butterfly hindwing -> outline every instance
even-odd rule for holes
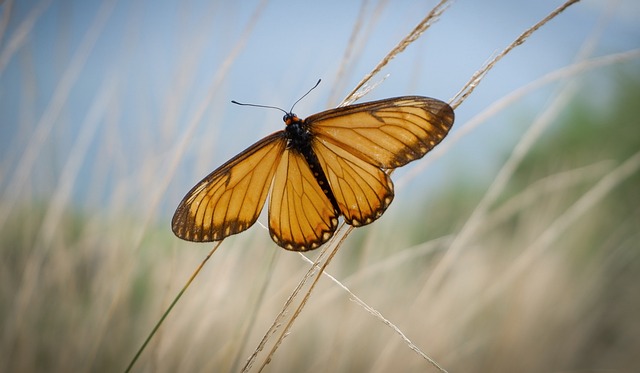
[[[216,241],[245,230],[255,223],[264,205],[276,168],[287,144],[282,130],[262,139],[208,175],[186,195],[176,210],[172,222],[173,232],[179,237],[188,241],[205,242]]]
[[[341,147],[329,142],[315,141],[313,148],[330,184],[331,190],[336,200],[341,212],[348,224],[358,226],[369,224],[381,216],[393,199],[394,195],[392,182],[388,175],[379,168],[357,157]]]
[[[335,210],[329,199],[323,191],[303,155],[295,149],[286,149],[275,172],[269,207],[269,228],[272,239],[280,246],[288,250],[303,251],[314,249],[329,240],[337,228],[339,212]]]
[[[417,96],[405,96],[341,107],[307,117],[306,122],[315,137],[330,142],[348,151],[360,159],[384,169],[391,169],[402,166],[411,161],[421,158],[444,138],[453,124],[454,112],[449,105],[439,100]]]

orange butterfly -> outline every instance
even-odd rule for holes
[[[190,241],[203,242],[217,241],[246,230],[255,223],[270,192],[269,217],[269,232],[276,244],[288,250],[303,251],[314,249],[328,241],[337,229],[339,216],[343,216],[347,223],[355,227],[369,224],[380,217],[394,199],[393,182],[385,171],[399,167],[424,156],[446,136],[454,121],[454,110],[446,103],[436,99],[417,96],[403,96],[331,109],[300,120],[292,111],[284,115],[285,128],[262,139],[215,170],[189,191],[177,208],[172,221],[172,230],[177,237]]]

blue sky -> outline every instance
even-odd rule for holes
[[[2,189],[6,187],[24,156],[24,148],[42,145],[29,173],[35,193],[47,194],[60,183],[59,176],[90,117],[91,107],[111,83],[114,87],[106,110],[102,112],[80,170],[74,193],[90,200],[93,193],[111,195],[124,185],[134,185],[128,195],[133,200],[147,182],[161,180],[175,157],[181,158],[162,205],[173,206],[191,185],[233,155],[264,136],[282,127],[280,112],[231,105],[231,99],[287,108],[320,77],[324,82],[294,110],[303,117],[333,106],[435,5],[434,1],[367,2],[363,11],[361,1],[244,1],[240,2],[178,1],[78,1],[5,1],[0,7],[3,17],[10,9],[9,21],[0,41],[0,56],[5,58],[0,75],[0,108],[3,118],[0,132]],[[450,100],[476,70],[524,31],[563,2],[559,1],[457,0],[425,34],[391,62],[375,81],[388,74],[387,79],[364,99],[417,94]],[[509,92],[573,61],[578,50],[605,14],[613,9],[595,49],[594,56],[640,48],[640,5],[635,1],[592,1],[577,3],[547,25],[499,63],[457,112],[457,127]],[[468,172],[492,172],[501,153],[507,152],[527,124],[513,120],[529,116],[542,107],[554,90],[553,86],[537,91],[460,144],[449,161],[456,165],[468,164]],[[345,74],[337,76],[360,11],[366,14]],[[41,141],[34,140],[45,114],[55,111],[51,129]],[[65,76],[72,83],[57,112],[53,94],[62,90]],[[185,152],[177,149],[183,137],[188,146]],[[95,183],[104,183],[103,192],[95,192]],[[606,91],[594,92],[594,100],[599,100]],[[86,60],[78,51],[87,46]],[[446,163],[433,171],[443,173]],[[231,55],[233,59],[228,70],[225,64]]]

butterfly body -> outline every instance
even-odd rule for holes
[[[339,208],[334,196],[329,186],[328,180],[321,167],[317,157],[312,148],[312,142],[313,136],[305,122],[293,113],[289,113],[284,116],[283,120],[286,125],[285,132],[287,140],[287,148],[291,151],[295,151],[302,155],[307,163],[320,187],[332,204],[338,214]]]
[[[417,96],[405,96],[331,109],[311,116],[303,120],[289,112],[284,117],[286,128],[259,141],[208,175],[185,196],[174,214],[172,229],[177,236],[186,240],[200,242],[216,241],[245,230],[256,222],[269,193],[269,229],[272,239],[280,246],[288,250],[303,251],[317,248],[333,236],[341,215],[349,225],[359,226],[371,223],[382,215],[394,198],[393,183],[386,171],[398,167],[423,156],[443,139],[453,124],[454,114],[450,106],[439,100]]]

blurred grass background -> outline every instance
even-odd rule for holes
[[[172,211],[189,187],[229,157],[281,125],[274,112],[233,108],[230,99],[286,106],[322,75],[324,92],[306,99],[296,110],[302,117],[330,106],[322,103],[344,94],[375,64],[366,54],[380,57],[394,45],[374,38],[378,31],[397,41],[419,21],[421,14],[394,35],[388,22],[399,16],[387,2],[365,3],[345,25],[361,32],[341,35],[341,49],[329,57],[313,54],[314,38],[297,49],[284,40],[268,57],[250,48],[273,36],[259,31],[274,4],[267,2],[228,8],[225,4],[176,6],[174,39],[183,55],[172,61],[136,54],[147,43],[173,43],[139,31],[114,43],[114,20],[126,10],[123,23],[130,32],[152,4],[141,2],[126,6],[117,2],[5,2],[1,4],[0,101],[4,117],[0,172],[0,331],[1,371],[122,371],[167,306],[211,246],[185,243],[172,236],[169,225]],[[350,234],[328,271],[368,304],[394,323],[411,341],[448,371],[536,372],[543,371],[634,371],[640,362],[636,349],[640,342],[640,203],[638,163],[640,77],[636,58],[578,74],[534,92],[527,100],[514,102],[467,137],[433,156],[426,171],[418,168],[429,156],[394,174],[398,197],[382,219]],[[135,371],[239,371],[309,266],[297,254],[278,249],[258,224],[244,234],[226,239],[175,309],[139,361]],[[269,365],[266,371],[422,371],[433,369],[386,326],[358,306],[336,285],[322,278],[308,305]],[[456,12],[459,3],[453,5],[405,58],[381,86],[365,99],[415,93],[448,99],[472,74],[450,52],[436,53],[442,39],[452,49],[465,49],[476,70],[494,50],[473,50],[474,40],[444,32],[450,27],[464,28]],[[514,87],[493,88],[489,80],[458,109],[454,131],[441,146],[499,98],[559,67],[551,65],[538,74],[526,75],[546,64],[545,58],[527,64],[515,53],[491,71],[487,79],[514,81]],[[565,84],[577,85],[559,111],[551,113],[539,138],[527,132],[563,93]],[[527,139],[534,141],[502,188],[493,185]],[[324,13],[311,9],[305,29],[320,34]],[[560,36],[570,19],[561,16],[539,38]],[[595,55],[606,55],[639,47],[604,43]],[[503,36],[510,41],[533,22],[501,13],[521,31]],[[605,25],[615,24],[621,8],[602,8]],[[165,80],[160,80],[155,63],[172,65]],[[291,63],[271,74],[266,66],[273,60]],[[479,205],[494,190],[500,191],[483,210]],[[599,32],[596,21],[578,41]],[[200,63],[213,62],[208,75],[202,77]],[[539,54],[535,40],[520,47]],[[237,34],[225,36],[230,24],[240,24]],[[100,65],[100,49],[106,49],[110,59]],[[433,59],[448,68],[445,72],[425,61]],[[530,16],[534,23],[554,8]],[[405,18],[417,9],[406,5]],[[566,12],[580,12],[581,2]],[[494,49],[507,45],[499,39]],[[430,76],[426,84],[417,76]]]

